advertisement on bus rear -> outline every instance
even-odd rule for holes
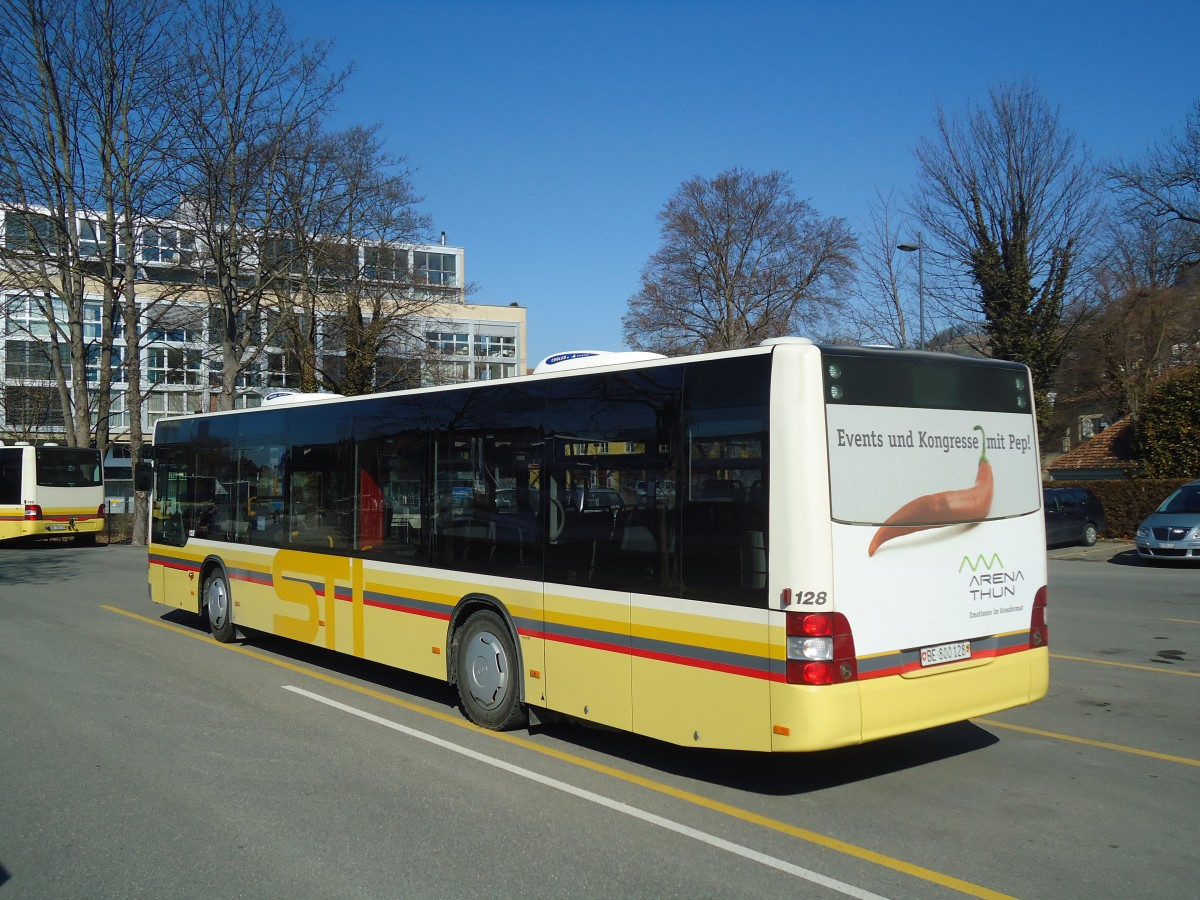
[[[963,652],[958,645],[975,636],[1028,629],[1034,593],[1044,584],[1045,551],[1040,508],[1040,472],[1034,418],[1027,414],[864,406],[829,406],[827,414],[836,586],[839,609],[853,616],[845,604],[869,604],[869,611],[852,619],[859,655],[887,650],[947,641],[949,649],[933,647],[926,664],[949,661],[938,656]]]

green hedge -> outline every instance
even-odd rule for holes
[[[1104,506],[1107,525],[1106,537],[1114,539],[1132,539],[1139,523],[1159,506],[1172,491],[1190,479],[1184,478],[1146,478],[1140,479],[1070,481],[1055,481],[1044,486],[1050,487],[1071,486],[1088,488],[1098,497]]]

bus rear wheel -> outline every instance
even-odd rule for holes
[[[472,614],[463,627],[455,649],[455,678],[463,715],[475,724],[494,730],[507,730],[528,724],[527,714],[520,701],[516,649],[510,630],[498,614],[486,610]]]
[[[230,643],[235,640],[236,632],[232,618],[232,606],[227,577],[221,568],[214,568],[204,581],[202,592],[202,613],[207,620],[213,637],[221,643]]]

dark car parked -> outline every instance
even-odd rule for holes
[[[1099,535],[1106,531],[1105,513],[1100,501],[1090,490],[1083,488],[1061,487],[1043,489],[1047,545],[1078,543],[1087,546],[1094,545]]]

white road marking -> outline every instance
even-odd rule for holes
[[[804,880],[859,900],[887,900],[882,896],[856,887],[813,871],[615,800],[486,755],[429,734],[295,686],[285,685],[284,689],[347,713],[468,758],[640,820]]]

